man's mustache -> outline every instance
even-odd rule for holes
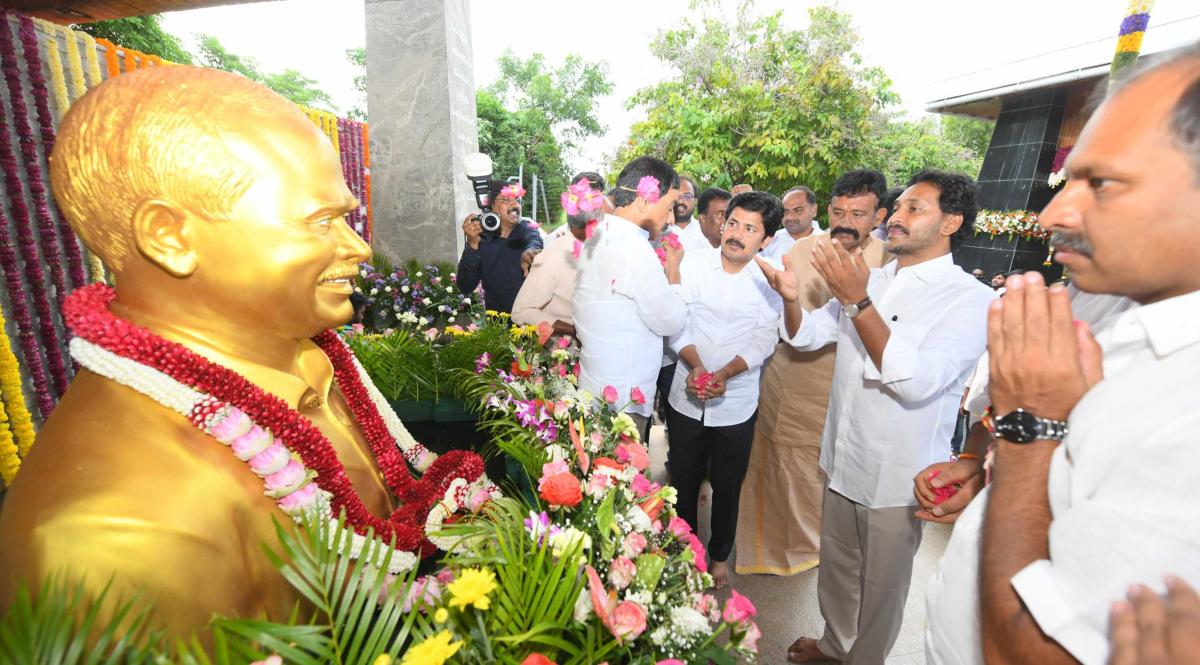
[[[1051,236],[1050,243],[1050,247],[1054,250],[1064,250],[1079,254],[1088,258],[1092,258],[1094,250],[1092,245],[1083,233],[1075,233],[1060,231],[1054,231]]]
[[[837,234],[847,235],[855,239],[860,239],[860,233],[855,229],[851,227],[838,226],[831,228],[830,235],[839,235]]]
[[[741,242],[734,239],[730,239],[724,243],[728,246],[735,247],[739,249],[744,249],[744,245]]]

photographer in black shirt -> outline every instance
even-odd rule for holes
[[[544,247],[541,235],[529,222],[521,220],[519,200],[524,191],[519,184],[509,184],[496,180],[489,180],[490,212],[495,214],[499,221],[498,228],[485,229],[484,218],[487,214],[473,213],[462,222],[466,244],[458,265],[456,283],[462,294],[469,295],[482,281],[487,309],[510,313],[513,303],[523,283],[533,258]]]

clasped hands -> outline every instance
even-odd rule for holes
[[[703,365],[691,369],[686,380],[686,388],[688,392],[702,401],[722,396],[726,391],[728,376],[724,369],[710,373]]]
[[[870,272],[860,248],[850,253],[837,241],[821,239],[816,242],[812,254],[811,263],[836,299],[843,304],[855,304],[866,298]],[[799,281],[788,256],[784,254],[782,271],[760,257],[754,257],[770,285],[786,303],[796,303],[800,296]]]

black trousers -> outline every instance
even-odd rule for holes
[[[707,476],[712,487],[711,536],[707,546],[711,561],[726,562],[731,552],[735,538],[741,486],[748,467],[757,411],[747,420],[739,424],[728,426],[705,426],[698,420],[683,415],[672,409],[668,414],[671,436],[669,440],[669,459],[672,484],[678,489],[677,512],[698,534],[698,501],[702,482]]]
[[[668,415],[672,409],[669,403],[669,397],[674,375],[676,370],[677,363],[672,363],[661,368],[656,384],[657,396],[658,404],[657,413],[661,421],[669,426],[668,419]]]

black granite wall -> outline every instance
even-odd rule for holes
[[[1060,87],[1028,92],[1003,99],[1000,113],[977,180],[980,188],[979,207],[984,209],[1041,211],[1055,194],[1046,183],[1056,150],[1067,98],[1067,88]],[[969,237],[955,252],[955,262],[968,271],[981,267],[987,276],[1016,269],[1040,269],[1051,279],[1056,279],[1061,272],[1060,266],[1043,267],[1048,250],[1045,242],[1020,239],[1010,240],[1005,236],[992,238],[985,234]]]

